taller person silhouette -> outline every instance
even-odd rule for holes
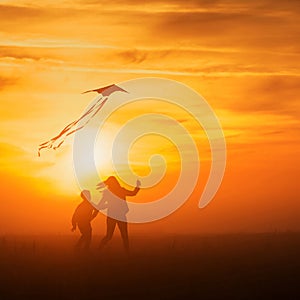
[[[129,209],[126,200],[126,196],[135,196],[140,189],[141,182],[137,180],[135,189],[131,191],[124,188],[120,185],[118,181],[114,176],[110,176],[105,181],[100,183],[97,185],[98,189],[106,187],[108,188],[103,191],[103,197],[98,205],[99,209],[103,209],[107,208],[107,229],[105,237],[101,240],[100,247],[101,250],[111,239],[113,235],[116,225],[118,225],[121,235],[123,242],[124,247],[127,253],[129,252],[128,225],[127,227],[126,215]]]

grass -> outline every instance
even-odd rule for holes
[[[289,299],[300,299],[300,293],[298,287],[300,280],[300,233],[273,233],[271,234],[253,234],[149,237],[135,236],[131,238],[131,253],[129,258],[124,254],[119,236],[115,236],[110,245],[100,253],[97,248],[100,237],[94,237],[91,251],[87,253],[77,253],[73,248],[78,236],[0,236],[0,299],[163,299],[272,299],[276,298]]]

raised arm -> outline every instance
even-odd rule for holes
[[[126,193],[126,196],[134,196],[139,192],[141,183],[139,180],[137,180],[135,189],[132,191],[125,189]]]

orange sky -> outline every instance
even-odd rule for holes
[[[298,1],[178,1],[154,1],[144,4],[140,1],[0,1],[0,73],[1,121],[0,150],[2,200],[0,204],[0,233],[68,233],[71,215],[79,200],[79,191],[72,169],[72,138],[55,152],[45,151],[41,158],[37,158],[37,145],[56,135],[65,125],[79,116],[95,95],[81,95],[81,91],[146,76],[156,76],[184,82],[205,97],[217,114],[223,127],[227,142],[228,158],[224,181],[215,199],[204,209],[200,210],[197,206],[209,169],[208,145],[201,130],[192,119],[183,123],[195,138],[203,161],[199,183],[192,197],[180,210],[163,220],[147,224],[130,225],[132,232],[152,233],[227,232],[290,230],[300,230],[299,177],[300,81],[299,37],[300,33],[299,15],[300,9]],[[141,139],[131,154],[138,162],[145,161],[145,167],[135,169],[140,176],[144,175],[147,162],[147,155],[156,150],[165,155],[169,163],[167,176],[162,183],[152,190],[142,190],[134,201],[146,201],[164,192],[166,183],[173,183],[177,173],[171,168],[179,158],[166,142],[149,138],[143,142],[153,145],[146,151]],[[136,105],[112,117],[107,127],[117,129],[125,117],[131,117],[140,112],[141,108]],[[157,110],[167,112],[179,120],[189,118],[175,108],[156,105]],[[104,216],[95,221],[95,233],[104,233]],[[143,111],[153,110],[154,105],[150,101],[143,106]]]

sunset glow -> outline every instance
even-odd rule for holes
[[[197,186],[189,201],[179,210],[166,219],[139,227],[133,225],[132,232],[227,232],[289,230],[299,230],[299,169],[300,145],[299,141],[300,113],[299,5],[297,1],[178,1],[151,1],[147,3],[132,0],[110,1],[16,1],[0,1],[0,62],[1,132],[0,149],[2,200],[0,205],[1,227],[0,233],[21,233],[64,232],[69,229],[70,216],[79,199],[80,192],[73,169],[73,137],[69,138],[58,150],[43,151],[41,157],[37,156],[38,145],[57,134],[65,125],[79,117],[96,94],[80,94],[84,91],[141,77],[162,77],[182,82],[203,96],[215,111],[224,130],[228,154],[226,172],[222,186],[210,205],[201,211],[197,205],[209,173],[211,156],[208,141],[200,124],[181,108],[156,99],[147,99],[121,107],[108,118],[97,139],[95,158],[100,178],[103,179],[114,173],[109,150],[119,129],[126,121],[142,114],[159,113],[175,119],[191,134],[199,150],[200,174]],[[145,188],[135,197],[134,202],[150,202],[168,192],[176,182],[180,168],[178,151],[170,141],[160,136],[148,135],[133,142],[129,157],[132,169],[141,179],[150,173],[149,158],[156,153],[162,155],[166,163],[166,172],[161,182],[151,188]],[[165,123],[157,121],[153,126],[167,127]],[[12,222],[14,216],[19,222]]]

